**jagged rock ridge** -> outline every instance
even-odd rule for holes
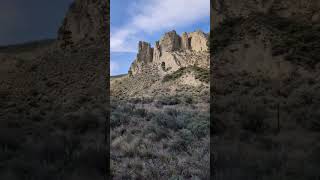
[[[149,68],[153,66],[158,73],[163,74],[161,75],[171,73],[179,69],[179,68],[193,65],[205,68],[209,68],[209,63],[208,40],[208,35],[200,30],[194,32],[188,33],[184,32],[181,37],[174,30],[164,34],[160,41],[156,41],[153,49],[149,43],[140,41],[137,56],[130,68],[128,73],[131,76],[144,72],[144,69]]]

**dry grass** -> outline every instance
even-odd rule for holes
[[[113,179],[120,179],[127,178],[132,179],[136,178],[141,179],[199,179],[209,179],[209,123],[208,104],[206,104],[206,108],[199,103],[190,105],[190,98],[176,97],[160,97],[154,99],[146,98],[141,98],[121,101],[114,99],[112,105],[111,121],[116,122],[111,131],[111,156],[112,172]]]

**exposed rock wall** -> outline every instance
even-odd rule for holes
[[[137,60],[141,62],[145,62],[147,63],[152,62],[153,58],[153,47],[152,49],[150,43],[145,42],[141,41],[139,43],[139,50],[137,56]]]
[[[189,50],[190,48],[190,43],[188,35],[186,32],[184,32],[181,37],[181,48],[185,50]]]
[[[161,38],[160,42],[160,46],[163,52],[164,51],[169,52],[174,51],[180,49],[181,45],[181,39],[179,35],[174,30],[169,32],[168,32]]]
[[[160,41],[156,41],[153,53],[153,58],[154,62],[159,62],[160,58],[162,54],[161,52],[161,48],[159,42]]]
[[[190,40],[189,39],[189,44],[192,50],[199,52],[206,51],[208,50],[207,41],[208,43],[208,35],[203,32],[199,30],[195,32],[193,32],[188,35]]]
[[[156,42],[153,49],[148,42],[139,42],[138,49],[138,53],[136,58],[132,64],[130,68],[128,74],[133,75],[144,72],[144,68],[148,68],[152,66],[158,67],[158,73],[163,74],[169,73],[177,70],[182,67],[193,65],[208,68],[209,66],[209,55],[207,43],[208,43],[208,35],[205,33],[199,30],[195,32],[188,33],[184,32],[181,37],[174,30],[164,34],[164,35],[160,40]]]
[[[83,45],[90,44],[96,44],[106,39],[107,33],[106,31],[107,27],[107,10],[106,12],[107,5],[107,1],[103,0],[75,0],[71,5],[63,22],[63,24],[60,28],[58,32],[58,46],[61,48],[65,49],[65,48],[78,46],[79,44]]]

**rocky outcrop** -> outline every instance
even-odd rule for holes
[[[178,36],[175,30],[168,32],[161,38],[160,43],[161,50],[164,51],[169,52],[174,51],[180,49],[181,45],[181,39],[179,35]]]
[[[182,67],[191,66],[197,66],[205,68],[209,68],[209,55],[207,43],[208,43],[208,35],[205,33],[199,30],[195,32],[188,33],[184,32],[181,37],[174,30],[164,34],[160,41],[156,41],[154,49],[151,47],[149,43],[145,42],[139,42],[138,49],[138,53],[136,58],[132,64],[130,68],[128,73],[132,76],[138,73],[143,73],[148,68],[155,67],[158,73],[163,75],[169,73],[173,72],[177,70]]]
[[[186,32],[184,32],[181,37],[181,48],[185,50],[189,50],[190,48],[190,43],[188,35]]]
[[[63,22],[63,24],[60,28],[58,32],[58,46],[64,49],[70,47],[74,47],[79,45],[94,44],[100,43],[102,41],[107,39],[107,34],[106,32],[108,20],[106,11],[107,5],[107,1],[103,0],[75,0],[70,6],[69,10]]]
[[[153,53],[153,59],[155,62],[159,62],[160,58],[162,54],[161,52],[161,48],[159,42],[160,41],[156,41]]]
[[[132,75],[134,75],[140,72],[145,64],[151,63],[153,60],[153,55],[154,57],[153,51],[155,51],[151,47],[150,43],[145,42],[141,41],[139,41],[138,49],[138,53],[136,58],[132,64],[129,70],[129,74]]]
[[[152,62],[153,58],[153,47],[152,49],[150,43],[145,42],[141,41],[139,43],[139,50],[137,56],[137,61],[142,62],[143,62],[147,63]]]
[[[208,39],[208,35],[203,32],[199,30],[198,31],[190,33],[188,36],[189,36],[189,40],[188,44],[194,52],[195,51],[200,52],[209,50],[208,49],[208,44],[207,46]]]

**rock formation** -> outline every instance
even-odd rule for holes
[[[181,37],[181,48],[184,50],[189,50],[190,48],[190,43],[188,35],[186,32],[184,32]]]
[[[163,52],[164,51],[169,52],[174,51],[180,49],[181,45],[181,39],[179,35],[178,36],[175,30],[168,32],[161,38],[160,42],[160,46]]]
[[[209,66],[209,55],[207,43],[208,43],[208,35],[203,32],[199,30],[195,32],[188,33],[184,32],[181,37],[174,30],[164,34],[164,35],[160,40],[156,42],[154,48],[151,47],[149,43],[143,42],[139,42],[138,51],[137,57],[132,64],[129,70],[129,74],[133,76],[138,73],[142,73],[144,69],[149,68],[152,66],[161,74],[166,74],[177,70],[182,67],[190,66],[194,65],[206,68],[210,67]]]
[[[206,51],[208,50],[208,44],[207,46],[208,39],[208,35],[203,32],[199,30],[198,31],[190,33],[188,36],[189,36],[189,41],[188,43],[192,50],[199,52]]]
[[[137,56],[137,60],[141,62],[145,62],[147,63],[152,62],[153,58],[153,47],[152,49],[150,43],[145,42],[141,41],[139,43],[139,52]]]
[[[153,59],[155,62],[159,62],[161,55],[161,48],[159,42],[160,41],[156,41],[155,46],[153,52]]]
[[[97,42],[106,41],[107,37],[108,36],[106,32],[108,19],[106,11],[107,5],[107,1],[99,0],[75,0],[71,5],[63,22],[63,24],[60,28],[58,32],[58,47],[63,48],[74,47],[78,45],[93,44],[93,43],[97,44]]]

